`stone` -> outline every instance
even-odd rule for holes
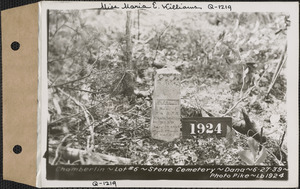
[[[157,70],[155,77],[154,85],[153,102],[152,109],[150,130],[152,138],[165,141],[170,142],[181,136],[181,132],[180,130],[181,126],[180,111],[180,86],[181,84],[180,73],[173,68],[164,68]]]

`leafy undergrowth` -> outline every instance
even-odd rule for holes
[[[248,149],[247,142],[248,137],[235,131],[232,144],[225,138],[216,138],[196,137],[188,139],[182,139],[182,137],[171,142],[166,142],[152,139],[149,131],[152,100],[149,98],[138,98],[133,106],[129,101],[120,96],[116,97],[106,101],[100,105],[96,106],[91,111],[94,117],[98,117],[101,119],[95,121],[95,144],[94,151],[100,153],[114,156],[123,157],[130,159],[132,164],[143,165],[246,165],[239,155],[240,151]],[[234,110],[227,115],[239,120],[243,119],[238,110],[243,107],[247,109],[252,120],[260,127],[264,127],[264,135],[268,139],[263,145],[267,149],[268,155],[262,165],[277,165],[280,158],[278,154],[277,149],[286,126],[286,110],[284,101],[273,98],[271,103],[252,94],[251,96],[238,104]],[[191,78],[182,82],[181,91],[181,99],[182,103],[190,105],[193,109],[187,109],[182,108],[181,112],[182,116],[194,115],[189,112],[203,108],[215,116],[222,116],[240,97],[240,92],[232,92],[228,83],[211,79],[201,81]],[[74,136],[68,145],[73,148],[86,149],[87,143],[87,139],[90,133],[77,123],[71,127],[70,131]],[[204,117],[209,116],[203,111],[201,112]],[[285,141],[282,147],[286,150]],[[104,115],[102,118],[98,115]]]
[[[92,151],[108,155],[104,157],[119,157],[128,158],[132,164],[149,165],[203,165],[207,164],[230,165],[259,164],[270,165],[286,165],[286,96],[286,81],[284,72],[287,66],[287,32],[290,25],[289,15],[282,13],[218,13],[188,12],[184,14],[165,12],[159,14],[145,10],[134,11],[132,17],[123,11],[73,10],[53,10],[49,12],[48,69],[48,131],[51,164],[75,162],[59,161],[59,151],[65,147],[83,151],[88,153]],[[181,74],[181,117],[201,116],[232,117],[234,121],[245,121],[244,126],[255,126],[255,135],[266,137],[266,142],[254,142],[249,139],[248,130],[242,134],[235,131],[230,133],[227,138],[207,138],[203,137],[187,139],[180,138],[169,143],[152,139],[149,131],[155,70],[165,67],[175,67]],[[246,123],[245,116],[255,123]],[[254,159],[261,156],[259,162]]]

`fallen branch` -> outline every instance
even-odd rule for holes
[[[60,88],[57,89],[63,94],[69,98],[77,105],[81,108],[84,113],[86,119],[87,125],[90,125],[89,130],[90,130],[91,138],[91,148],[93,149],[95,144],[94,139],[94,128],[93,124],[90,124],[93,122],[91,122],[89,117],[91,117],[94,123],[94,119],[93,117],[83,104],[81,103],[76,99],[70,95],[68,94]]]
[[[205,112],[208,116],[213,117],[217,117],[215,115],[204,108],[200,105],[200,99],[198,98],[195,99],[197,102],[198,109],[199,108]]]
[[[195,114],[199,114],[196,116],[204,117],[206,117],[202,115],[202,111],[203,111],[210,117],[218,117],[207,110],[203,108],[200,104],[199,100],[195,98],[193,99],[197,102],[193,104],[194,105],[181,101],[181,108],[188,109],[192,110],[193,111],[192,109],[195,109],[199,112]],[[194,104],[198,104],[195,106]]]
[[[55,157],[52,162],[51,164],[54,165],[56,165],[58,162],[61,156],[61,152],[60,154],[62,148],[62,144],[64,143],[67,138],[71,136],[71,134],[69,134],[65,136],[61,141],[57,147],[55,153]]]
[[[67,162],[74,164],[75,162],[79,162],[83,165],[118,165],[122,164],[123,165],[127,165],[131,163],[131,160],[127,158],[109,155],[100,153],[82,150],[68,147],[61,147],[57,150],[55,151],[59,151],[59,154],[61,154],[61,158],[65,160]],[[51,147],[49,149],[49,154],[53,154],[55,148]]]
[[[61,86],[61,88],[65,88],[66,89],[79,91],[89,93],[96,94],[100,94],[100,92],[88,91],[89,90],[78,89],[70,87],[67,87]]]
[[[84,112],[85,111],[81,111],[77,113],[69,116],[63,117],[53,121],[50,123],[48,123],[48,127],[50,125],[53,125],[59,122],[60,122],[65,119],[69,119],[77,116]],[[101,102],[98,103],[88,108],[85,109],[87,110],[92,109],[93,108],[103,103]]]
[[[113,118],[109,117],[108,118],[102,119],[101,122],[100,122],[96,125],[95,126],[95,122],[91,123],[91,125],[88,125],[83,128],[81,132],[80,132],[75,135],[80,135],[84,133],[86,130],[87,129],[91,127],[92,124],[94,128],[94,129],[99,127],[103,125],[103,124],[107,122],[111,119]]]

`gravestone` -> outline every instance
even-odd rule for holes
[[[181,133],[180,129],[181,125],[180,114],[180,83],[181,85],[180,77],[180,73],[172,68],[163,68],[158,70],[155,76],[154,88],[152,109],[150,130],[152,138],[169,142],[175,140],[173,139],[179,138]]]

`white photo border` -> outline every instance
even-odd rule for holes
[[[213,10],[207,8],[208,4],[220,5],[223,4],[231,5],[233,12],[286,12],[290,14],[291,25],[287,34],[288,45],[287,54],[288,52],[287,68],[288,72],[287,77],[287,119],[288,127],[287,136],[288,148],[288,165],[289,169],[288,176],[288,181],[273,181],[265,180],[261,181],[257,180],[246,181],[220,180],[155,180],[117,180],[117,187],[222,187],[263,187],[267,188],[280,187],[298,187],[298,171],[299,167],[298,162],[299,146],[299,121],[298,106],[299,102],[298,97],[299,71],[299,7],[298,2],[192,2],[188,1],[183,4],[202,6],[203,10],[188,10],[190,11],[213,12],[227,12],[230,10]],[[46,180],[46,159],[42,157],[47,150],[47,106],[48,108],[47,75],[47,10],[52,9],[60,10],[73,9],[84,9],[99,8],[101,2],[49,2],[45,1],[39,3],[40,10],[39,31],[39,88],[38,92],[39,96],[38,135],[38,152],[37,163],[38,167],[37,174],[37,187],[93,187],[91,183],[95,180],[82,181],[50,180]],[[110,4],[115,4],[121,6],[125,2],[113,2],[109,1]],[[150,5],[154,2],[148,1],[141,3]],[[173,11],[186,11],[184,10],[170,10]],[[156,2],[158,6],[161,2]],[[138,2],[130,2],[137,4]]]

